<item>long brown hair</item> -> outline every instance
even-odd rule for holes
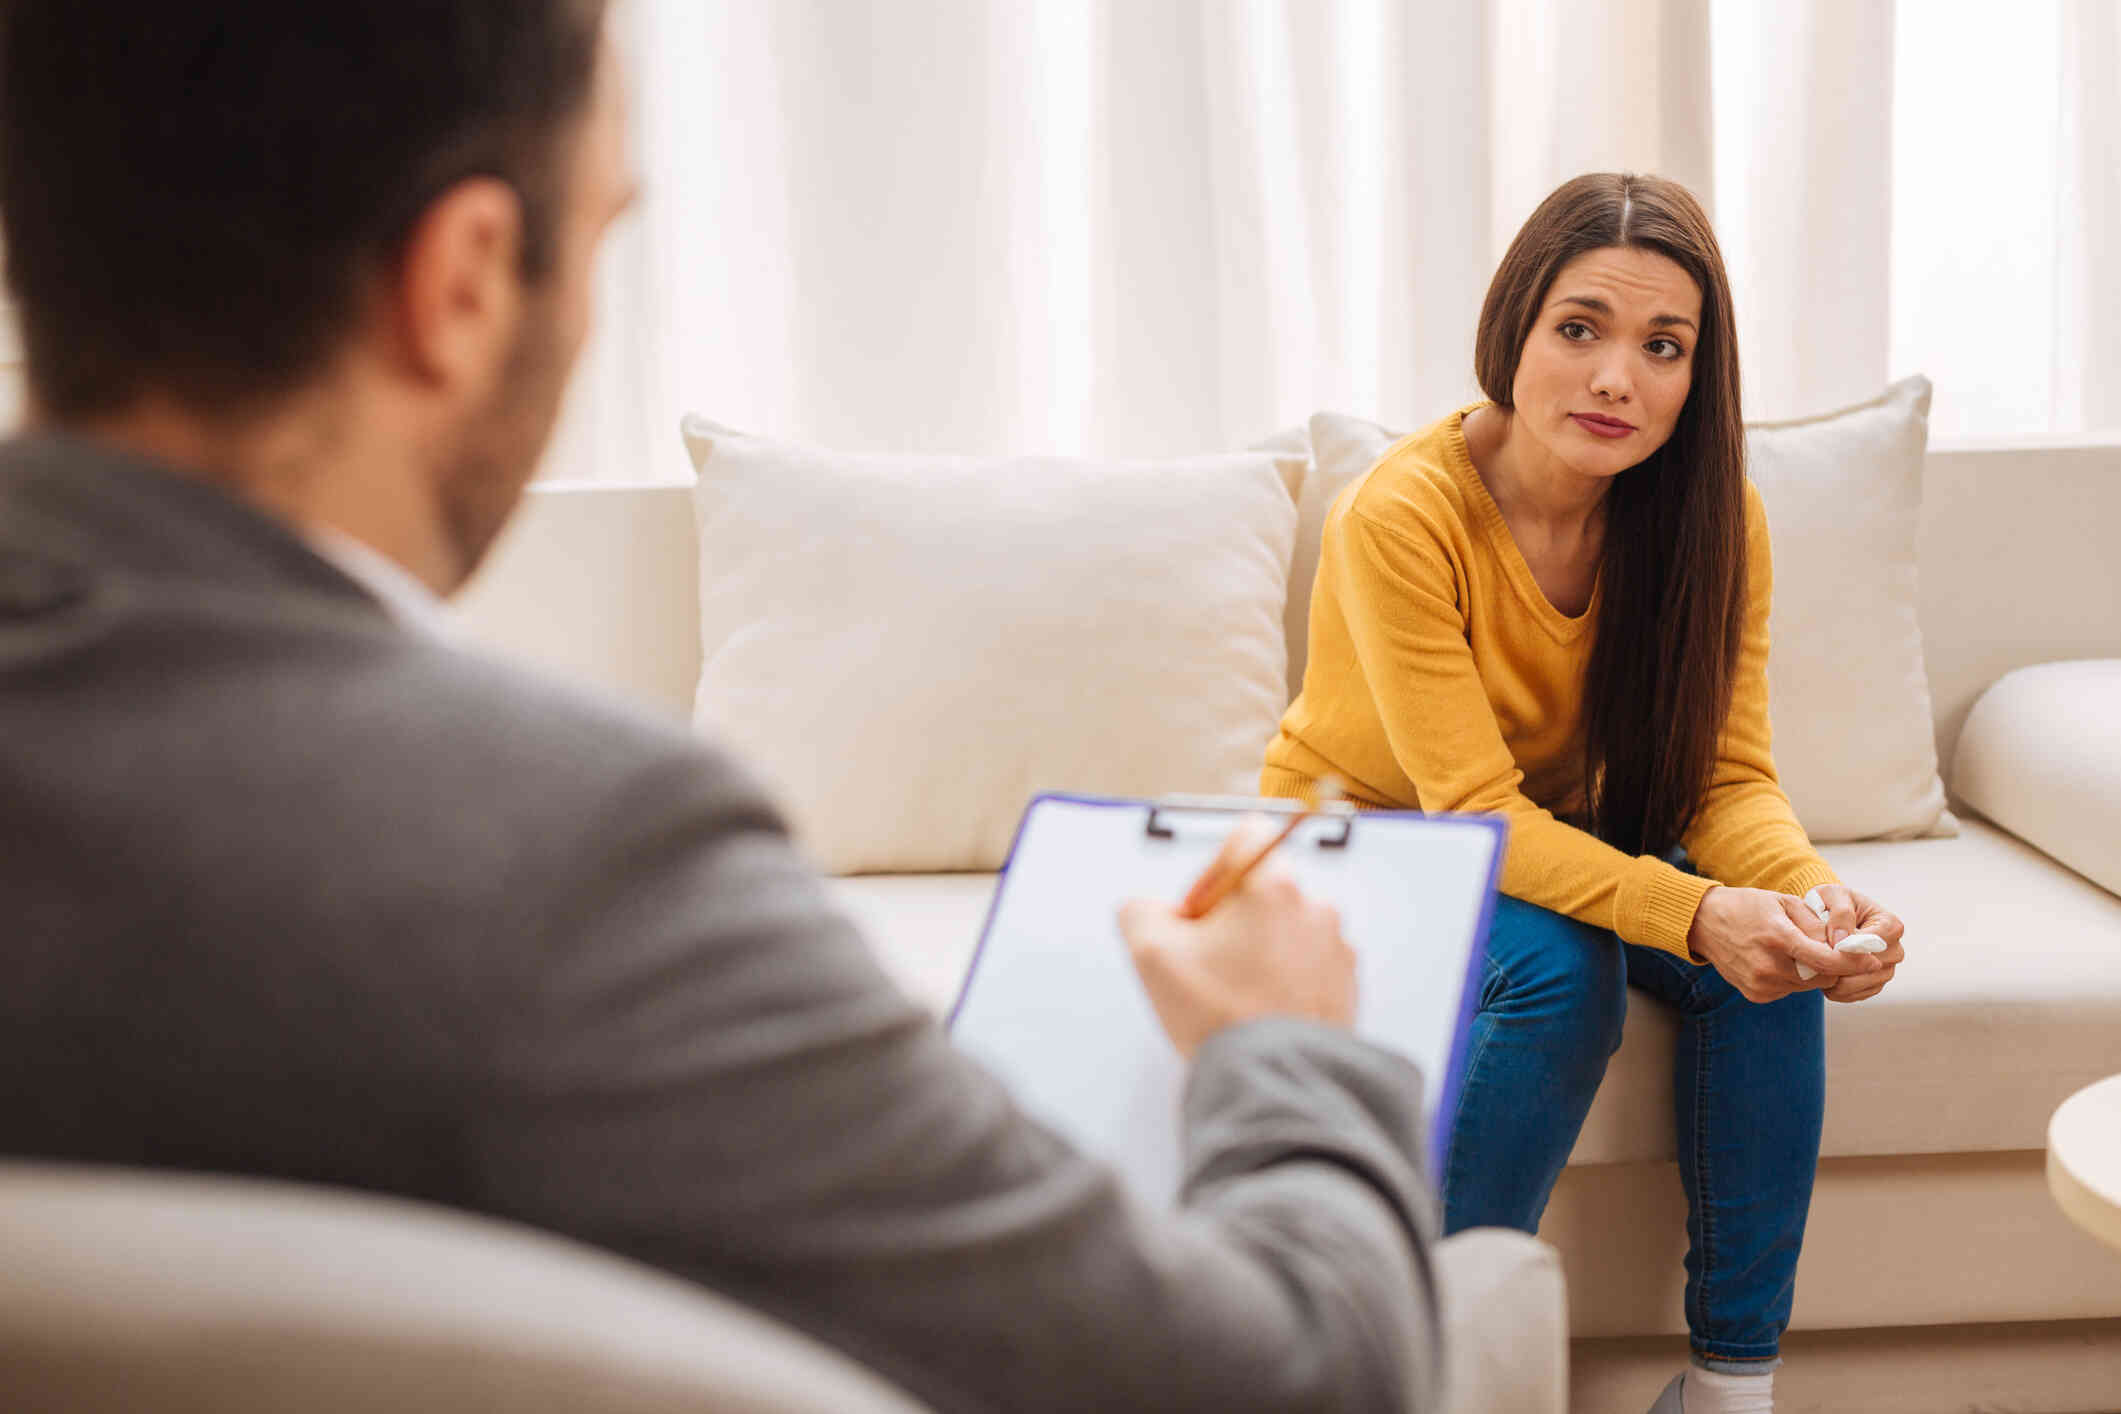
[[[1724,264],[1708,218],[1684,186],[1655,176],[1601,173],[1577,177],[1548,196],[1518,232],[1495,275],[1483,305],[1476,345],[1476,371],[1486,397],[1508,410],[1519,359],[1560,269],[1581,254],[1614,246],[1654,251],[1682,266],[1702,293],[1702,322],[1695,343],[1690,390],[1671,438],[1645,461],[1615,477],[1606,496],[1599,621],[1583,684],[1582,726],[1586,799],[1593,833],[1630,853],[1664,853],[1679,841],[1709,785],[1733,690],[1746,595],[1745,452],[1734,319]]]

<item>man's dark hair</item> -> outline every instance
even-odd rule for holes
[[[8,283],[19,306],[34,403],[60,419],[118,411],[150,388],[208,412],[230,412],[292,389],[320,370],[351,330],[364,280],[396,259],[421,213],[456,181],[483,174],[510,182],[525,205],[524,275],[535,279],[549,263],[565,174],[564,141],[592,86],[604,0],[0,0],[0,200]]]

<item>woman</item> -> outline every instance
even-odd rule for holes
[[[1658,1413],[1769,1409],[1817,1157],[1823,1101],[1822,997],[1849,1003],[1877,994],[1902,958],[1900,921],[1834,876],[1797,823],[1771,762],[1766,673],[1771,568],[1765,514],[1746,476],[1732,307],[1721,257],[1705,214],[1682,186],[1656,178],[1594,173],[1565,184],[1534,212],[1497,270],[1481,315],[1475,365],[1487,399],[1400,442],[1335,503],[1324,530],[1305,682],[1267,753],[1263,791],[1298,796],[1329,773],[1361,804],[1506,815],[1511,835],[1444,1185],[1446,1227],[1536,1227],[1621,1033],[1629,983],[1676,1010],[1681,1020],[1675,1110],[1689,1230],[1686,1297],[1694,1360],[1658,1400]],[[1879,956],[1845,955],[1830,946],[1861,930],[1886,941]]]

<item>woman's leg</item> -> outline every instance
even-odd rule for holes
[[[1676,1008],[1681,1016],[1674,1093],[1681,1175],[1689,1204],[1686,1309],[1696,1359],[1711,1369],[1734,1374],[1773,1368],[1792,1308],[1794,1281],[1817,1166],[1824,1098],[1823,998],[1808,990],[1762,1006],[1748,1001],[1712,967],[1689,965],[1666,953],[1632,946],[1626,950],[1629,981]]]
[[[1446,1232],[1484,1225],[1535,1230],[1619,1039],[1626,1008],[1626,979],[1621,945],[1613,935],[1517,899],[1502,897],[1493,920],[1478,1009],[1471,1032],[1467,1067],[1455,1115],[1443,1187]]]

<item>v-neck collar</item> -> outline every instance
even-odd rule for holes
[[[1571,617],[1557,608],[1541,588],[1509,528],[1506,519],[1479,474],[1462,428],[1467,414],[1492,405],[1485,401],[1462,408],[1446,420],[1443,455],[1448,469],[1458,481],[1481,531],[1489,538],[1505,576],[1528,609],[1553,638],[1564,643],[1577,641],[1595,623],[1603,592],[1602,567],[1584,613]]]

